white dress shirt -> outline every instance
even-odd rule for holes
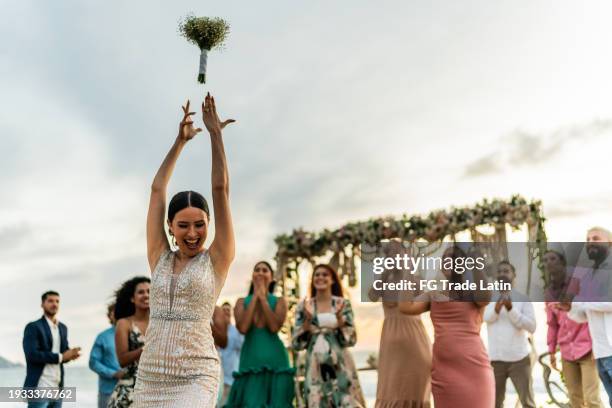
[[[593,356],[597,359],[612,356],[612,302],[573,302],[570,310],[568,314],[569,318],[579,323],[583,323],[588,322],[589,330],[592,340],[592,344]]]
[[[51,352],[59,355],[58,364],[47,364],[45,365],[41,376],[38,383],[38,387],[59,387],[61,380],[61,373],[60,364],[62,361],[62,355],[60,352],[60,340],[59,325],[50,320],[45,314],[45,319],[50,329],[52,337],[52,348]]]
[[[503,305],[498,315],[495,311],[495,305],[501,294],[497,293],[493,296],[492,302],[487,305],[484,314],[484,319],[487,323],[488,339],[488,349],[490,361],[516,362],[521,360],[529,355],[530,351],[528,336],[535,332],[536,326],[535,315],[533,306],[526,296],[514,291],[510,295],[512,302],[512,308],[509,312]]]
[[[612,304],[610,300],[612,296],[612,267],[611,254],[596,268],[576,268],[574,275],[575,280],[578,284],[579,292],[576,296],[568,314],[569,318],[580,323],[588,322],[592,343],[593,356],[597,359],[612,356]]]

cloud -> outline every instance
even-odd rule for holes
[[[562,127],[551,132],[530,132],[518,129],[501,139],[499,148],[467,164],[464,169],[463,178],[470,178],[498,174],[513,168],[538,166],[555,160],[563,150],[567,150],[572,143],[582,143],[591,142],[612,131],[612,119],[597,119],[587,123]]]
[[[571,198],[560,200],[545,208],[545,214],[547,218],[571,218],[601,213],[607,213],[612,205],[612,196],[608,193],[601,194],[590,194],[579,199]]]
[[[0,227],[0,259],[2,259],[2,255],[13,251],[27,242],[28,237],[32,237],[34,233],[33,228],[25,222],[21,221],[16,223],[8,224]]]
[[[502,170],[493,154],[490,156],[482,157],[467,165],[464,174],[465,177],[473,177],[495,173],[497,173]]]

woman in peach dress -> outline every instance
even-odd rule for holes
[[[375,408],[429,408],[431,395],[431,368],[432,360],[431,343],[420,316],[413,316],[400,313],[398,306],[400,298],[393,294],[381,291],[377,291],[372,288],[368,294],[371,301],[382,301],[384,317],[379,349],[378,376]],[[398,282],[404,278],[413,279],[416,275],[405,274],[403,270],[392,270],[383,273],[382,279],[386,282]],[[408,250],[404,248],[401,242],[391,241],[385,246],[385,257],[408,254]]]

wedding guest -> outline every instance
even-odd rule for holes
[[[244,341],[240,355],[239,368],[234,374],[234,380],[225,407],[290,407],[295,396],[294,381],[294,370],[290,367],[288,353],[278,334],[284,323],[287,312],[287,304],[284,298],[273,296],[274,286],[272,265],[262,260],[254,266],[248,297],[239,299],[234,310],[236,325],[239,332],[245,335]]]
[[[219,360],[221,357],[221,352],[222,348],[227,346],[228,342],[228,338],[227,327],[229,323],[225,317],[221,307],[215,305],[211,321],[211,327],[212,335],[216,350],[219,356]],[[223,393],[223,382],[219,381],[218,385],[216,406],[221,406],[221,401]],[[223,367],[221,366],[220,378],[222,378],[224,374]]]
[[[480,335],[480,330],[482,323],[482,310],[489,302],[488,293],[480,291],[437,290],[419,295],[414,301],[404,301],[399,304],[400,312],[412,315],[417,315],[429,311],[434,327],[434,340],[432,358],[432,391],[435,408],[490,408],[494,406],[495,385],[493,371]],[[452,268],[445,267],[456,262],[445,262],[449,258],[454,259],[466,256],[464,251],[455,245],[444,251],[442,272],[446,280],[455,283],[464,283],[464,277]],[[484,281],[483,271],[475,269],[471,272],[475,282]],[[460,344],[460,350],[456,349]]]
[[[125,371],[123,377],[118,380],[109,399],[108,408],[125,408],[131,406],[133,402],[133,395],[139,360],[142,353],[149,321],[149,300],[150,278],[139,276],[126,281],[116,293],[114,314],[117,320],[115,338],[115,345],[118,362]]]
[[[560,299],[567,286],[566,271],[567,262],[563,253],[557,251],[549,250],[543,256],[544,269],[549,281],[546,299],[546,308],[548,328],[547,335],[547,342],[549,349],[551,365],[554,369],[558,369],[556,357],[557,346],[561,352],[562,373],[569,393],[570,405],[574,407],[604,408],[600,398],[599,382],[597,368],[592,355],[592,343],[587,323],[577,323],[567,317],[567,312],[556,308],[556,300]]]
[[[215,305],[214,309],[213,314],[211,321],[211,328],[213,340],[216,347],[218,351],[227,346],[228,342],[228,335],[227,331],[229,322],[227,320],[221,307]]]
[[[223,388],[220,406],[223,406],[227,400],[232,385],[234,381],[233,372],[238,370],[238,364],[240,356],[240,352],[245,338],[231,322],[232,308],[230,302],[224,302],[221,307],[227,326],[227,345],[223,348],[220,349],[220,353],[223,376]]]
[[[535,314],[533,306],[527,297],[515,290],[502,290],[493,294],[492,302],[485,308],[484,319],[487,324],[488,334],[489,355],[494,372],[496,393],[495,402],[495,407],[500,408],[504,406],[507,379],[510,378],[516,390],[523,407],[528,408],[535,408],[530,352],[529,335],[534,333],[536,328]],[[516,275],[515,267],[509,261],[501,261],[497,267],[497,280],[501,283],[513,285]]]
[[[390,293],[376,291],[373,287],[369,294],[370,301],[382,301],[384,317],[379,349],[378,375],[375,408],[411,407],[420,408],[429,407],[431,390],[431,343],[420,316],[407,315],[399,311],[398,306],[399,296],[394,296]],[[391,241],[385,247],[385,256],[390,257],[408,255],[408,251],[404,247],[401,242]],[[399,282],[406,277],[402,270],[388,270],[383,273],[382,279],[386,282]]]
[[[64,387],[64,364],[78,358],[80,354],[80,347],[69,348],[67,328],[65,324],[59,322],[57,318],[60,302],[60,294],[55,291],[46,291],[41,298],[41,306],[43,310],[43,315],[40,319],[27,324],[24,331],[23,346],[26,362],[26,377],[23,388],[51,387],[55,388]],[[28,401],[28,408],[59,408],[62,404],[62,400],[44,401]]]
[[[342,285],[335,270],[327,264],[318,264],[314,269],[310,287],[310,298],[302,300],[297,307],[292,345],[295,350],[306,350],[304,397],[307,406],[320,408],[333,407],[366,407],[354,362],[348,347],[355,346],[356,340],[353,311],[349,300],[344,299]]]
[[[115,302],[107,306],[107,317],[111,326],[97,335],[90,354],[89,365],[90,369],[98,375],[98,408],[107,408],[109,399],[116,384],[119,379],[123,378],[125,371],[121,369],[116,357],[115,340],[115,327],[116,321],[114,315]]]
[[[592,264],[592,268],[582,269],[577,269],[574,274],[575,278],[578,282],[579,292],[571,303],[560,303],[555,306],[562,310],[569,310],[568,316],[573,320],[579,323],[588,323],[589,331],[592,342],[592,352],[597,364],[600,379],[603,384],[609,399],[609,403],[612,407],[612,302],[610,302],[610,284],[612,276],[612,266],[609,258],[612,236],[608,230],[600,227],[593,227],[588,231],[586,249],[587,255]]]

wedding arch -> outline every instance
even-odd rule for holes
[[[543,271],[542,258],[547,246],[542,203],[538,200],[529,201],[519,195],[514,195],[509,200],[495,199],[484,199],[473,206],[463,207],[452,207],[447,210],[435,210],[424,216],[416,215],[386,216],[348,223],[334,230],[326,229],[315,232],[296,228],[289,234],[283,234],[276,237],[276,279],[278,289],[288,302],[288,317],[282,332],[289,337],[297,303],[304,294],[300,285],[301,277],[310,273],[317,262],[326,262],[336,269],[344,285],[354,287],[358,285],[359,259],[362,255],[361,245],[366,244],[375,247],[383,240],[397,239],[417,245],[419,250],[426,252],[447,241],[469,240],[498,246],[493,254],[493,260],[498,261],[507,257],[507,232],[526,229],[527,284],[525,289],[528,295],[533,279],[533,264],[539,271],[538,276],[543,287],[547,286],[547,278]],[[565,393],[564,389],[550,378],[550,369],[543,361],[548,352],[538,358],[544,369],[545,385],[552,402],[561,407],[567,406],[554,397],[554,388]]]
[[[398,217],[388,216],[373,218],[368,220],[348,223],[334,230],[327,229],[317,232],[296,229],[290,234],[278,235],[275,240],[277,246],[276,257],[277,266],[276,277],[281,291],[288,301],[290,313],[293,311],[302,293],[300,286],[300,274],[312,269],[317,261],[324,260],[334,267],[345,285],[355,287],[358,283],[358,265],[361,244],[376,245],[383,240],[398,238],[405,242],[419,243],[420,248],[437,245],[446,240],[456,240],[458,235],[467,233],[469,238],[475,242],[486,242],[499,245],[499,254],[506,254],[507,230],[519,230],[526,227],[527,233],[526,241],[534,244],[529,246],[528,259],[535,260],[537,265],[541,265],[540,256],[546,248],[546,236],[544,228],[544,219],[541,201],[536,200],[528,201],[519,195],[514,195],[508,200],[495,199],[489,200],[485,199],[471,207],[453,207],[447,210],[436,210],[424,216],[404,214]],[[484,233],[478,228],[488,226],[492,233]],[[531,268],[532,262],[528,262],[528,280],[531,280]]]

